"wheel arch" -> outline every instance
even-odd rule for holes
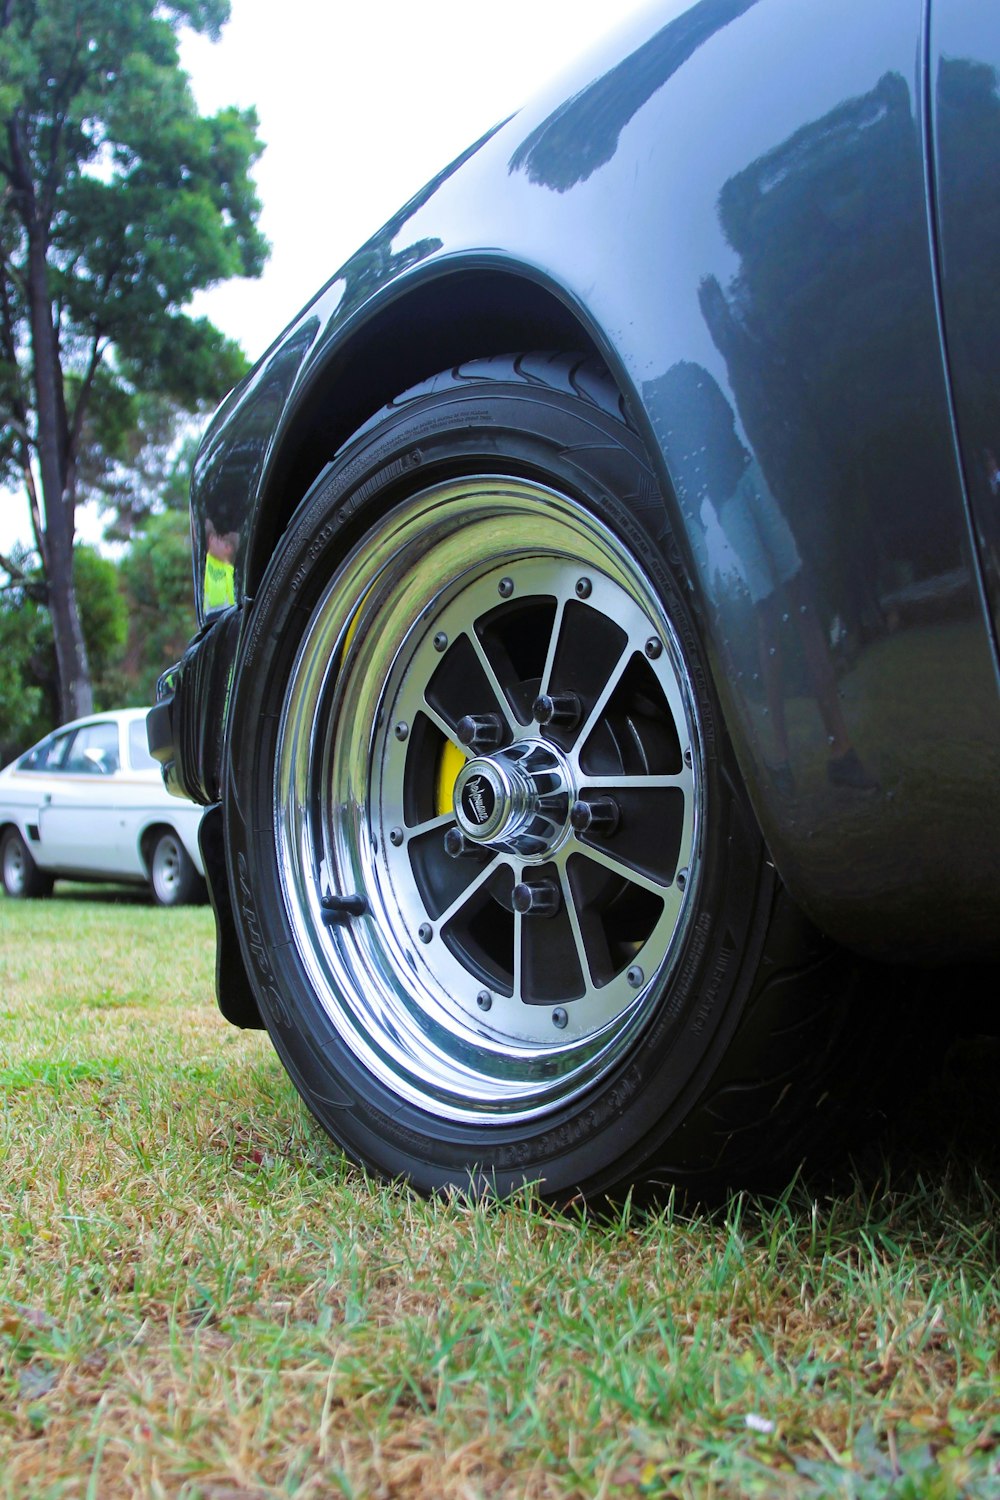
[[[16,818],[9,816],[0,819],[0,846],[9,832],[14,832],[19,836],[30,853],[36,842],[30,835],[27,822],[18,822]]]
[[[278,542],[298,504],[326,464],[349,437],[384,405],[418,382],[465,361],[506,354],[519,348],[596,355],[608,368],[644,438],[652,460],[658,464],[659,452],[616,350],[578,304],[572,303],[561,289],[528,268],[492,265],[457,269],[407,280],[314,360],[292,400],[265,469],[255,503],[244,578],[245,592],[253,596]]]

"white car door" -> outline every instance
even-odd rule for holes
[[[120,786],[122,759],[119,725],[105,720],[77,728],[60,767],[52,772],[39,815],[40,850],[45,867],[101,875],[119,875],[140,873],[138,859],[129,861],[123,842]]]

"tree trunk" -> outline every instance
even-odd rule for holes
[[[90,714],[93,709],[93,694],[85,643],[82,631],[73,577],[72,535],[55,543],[50,527],[48,578],[49,608],[53,631],[59,683],[60,713],[63,722]]]
[[[36,392],[37,442],[46,525],[43,551],[57,664],[62,721],[88,715],[94,707],[89,665],[73,580],[73,544],[75,529],[74,473],[64,398],[57,335],[49,296],[45,237],[38,223],[29,224],[29,294],[32,349]]]

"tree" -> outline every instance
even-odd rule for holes
[[[228,0],[0,0],[0,478],[24,483],[48,594],[58,666],[61,717],[74,717],[92,708],[90,672],[72,576],[76,503],[98,482],[105,466],[122,457],[150,392],[188,408],[222,395],[242,372],[245,357],[211,323],[183,312],[194,292],[236,275],[259,275],[266,256],[250,169],[260,153],[255,111],[230,108],[202,118],[178,62],[177,35],[183,25],[215,37],[229,15]]]
[[[0,764],[5,764],[12,756],[28,746],[45,729],[44,692],[33,668],[44,659],[44,646],[39,629],[39,619],[45,612],[39,609],[37,577],[33,577],[32,556],[23,546],[15,546],[12,557],[2,560],[8,575],[7,581],[0,585]]]
[[[156,681],[166,666],[178,660],[196,627],[192,591],[192,552],[190,530],[186,510],[169,509],[147,516],[133,538],[119,565],[119,574],[127,605],[129,624],[128,649],[124,665],[128,701],[138,705],[154,702]]]
[[[46,589],[35,559],[20,547],[11,562],[10,581],[0,589],[0,765],[35,741],[60,721],[58,680],[52,618],[45,600]],[[122,700],[125,678],[120,662],[129,632],[129,604],[120,587],[119,568],[92,548],[77,544],[73,550],[72,567],[84,641],[92,671],[97,708],[115,707]]]
[[[107,433],[81,460],[81,472],[86,465],[88,490],[105,519],[104,536],[107,541],[127,544],[142,530],[148,518],[167,508],[188,513],[192,471],[207,413],[200,411],[195,415],[180,409],[175,401],[159,393],[142,393],[137,400],[129,403],[128,424],[120,433]]]

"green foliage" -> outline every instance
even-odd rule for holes
[[[27,572],[28,582],[0,592],[0,763],[5,763],[61,722],[51,615],[44,601],[45,587],[39,568],[27,569],[31,558],[22,551],[17,555]],[[73,571],[85,642],[94,677],[97,708],[117,707],[122,686],[121,659],[128,635],[128,605],[119,588],[118,567],[91,548],[81,545],[74,548]]]
[[[128,702],[138,705],[153,702],[156,680],[165,667],[178,659],[196,627],[193,604],[191,538],[186,514],[174,508],[149,517],[122,560],[119,573],[127,601],[130,626]]]
[[[28,585],[13,582],[0,593],[0,764],[6,763],[15,753],[31,744],[37,738],[36,729],[40,724],[42,733],[48,725],[44,690],[33,668],[45,658],[43,633],[39,629],[40,618],[47,618],[47,612],[41,611]],[[32,554],[22,547],[14,547],[11,561],[14,567],[38,579],[37,570],[31,571]]]
[[[215,37],[230,14],[226,0],[19,0],[0,9],[0,480],[22,480],[39,499],[39,551],[49,587],[67,594],[76,501],[88,493],[132,503],[130,468],[162,419],[155,402],[187,410],[220,398],[246,368],[242,351],[209,322],[184,311],[194,293],[235,276],[259,275],[268,249],[256,225],[260,207],[249,172],[260,151],[255,111],[229,108],[201,117],[178,59],[177,32],[185,25]],[[61,676],[87,670],[76,644],[63,642],[58,654]]]
[[[59,331],[67,405],[73,417],[84,403],[93,407],[96,428],[106,440],[113,426],[127,434],[130,401],[152,389],[187,404],[222,395],[245,368],[242,352],[204,319],[194,319],[180,311],[196,291],[237,275],[259,275],[268,247],[256,227],[259,204],[248,174],[260,151],[254,111],[226,109],[211,117],[199,116],[186,77],[178,66],[176,31],[181,22],[215,33],[228,16],[228,4],[120,4],[118,0],[38,0],[16,8],[0,29],[0,109],[13,145],[0,153],[0,168],[9,185],[2,209],[5,292],[11,300],[7,357],[14,356],[20,402],[31,410],[26,290],[29,242],[34,229],[44,235],[49,295]],[[95,344],[103,351],[100,380],[90,369]]]
[[[104,534],[107,540],[128,543],[150,515],[164,508],[188,511],[191,472],[202,424],[183,411],[174,401],[157,393],[140,393],[121,401],[119,392],[114,401],[102,405],[85,431],[80,464],[89,491],[98,496],[100,509],[108,518]]]
[[[119,590],[117,566],[90,547],[79,545],[74,550],[74,579],[88,654],[97,684],[114,666],[128,635],[128,616],[126,603]],[[115,705],[100,701],[101,708]]]
[[[131,508],[119,510],[118,537],[128,542],[118,563],[83,545],[74,548],[74,580],[98,709],[145,705],[153,701],[157,678],[166,666],[179,658],[196,626],[193,601],[191,543],[186,501],[196,440],[194,434],[159,451],[156,496],[164,508],[154,512],[142,509],[153,501],[153,489],[133,492]],[[48,588],[32,552],[17,546],[11,556],[11,582],[0,591],[0,765],[5,763],[61,722],[52,623],[46,601]],[[133,470],[151,483],[148,471]]]

